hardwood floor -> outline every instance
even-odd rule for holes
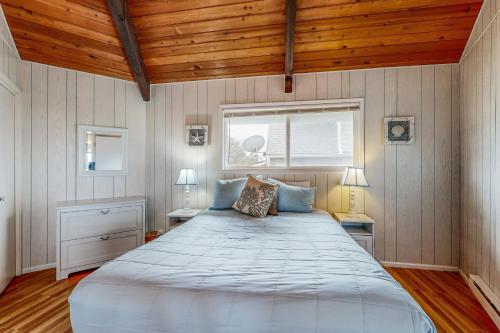
[[[499,332],[493,322],[488,316],[463,280],[459,273],[423,270],[392,268],[386,267],[386,269],[414,298],[431,318],[439,332]]]
[[[71,292],[78,282],[91,272],[84,272],[72,275],[68,280],[55,281],[55,269],[51,269],[38,272],[26,274],[15,278],[0,297],[0,332],[12,333],[23,332],[48,332],[53,333],[68,332],[72,332],[69,317],[69,308],[67,300]]]
[[[71,332],[67,299],[72,290],[78,282],[91,272],[78,273],[65,280],[56,282],[54,269],[24,275],[16,278],[0,297],[0,332],[56,332]],[[392,268],[386,268],[410,293],[430,316],[440,332],[499,332],[476,300],[458,273]]]

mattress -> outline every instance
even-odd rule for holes
[[[324,211],[316,210],[307,214],[286,213],[259,219],[246,216],[234,211],[213,211],[207,210],[169,233],[106,264],[80,282],[69,298],[72,328],[76,333],[93,332],[170,332],[183,333],[206,332],[240,332],[247,333],[270,332],[333,332],[337,333],[378,332],[436,332],[433,323],[407,292]]]

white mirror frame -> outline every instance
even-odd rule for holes
[[[78,174],[81,176],[124,176],[128,175],[128,130],[125,128],[118,128],[83,125],[78,125],[78,147],[77,151],[78,157]],[[122,144],[122,149],[123,153],[122,158],[122,170],[86,170],[84,167],[85,141],[85,132],[88,131],[94,132],[98,134],[103,134],[114,135],[119,134],[123,137]]]

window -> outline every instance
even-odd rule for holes
[[[294,168],[303,169],[314,167],[326,168],[350,166],[359,164],[362,153],[362,144],[361,131],[359,127],[363,99],[347,100],[277,103],[245,105],[231,105],[223,106],[224,124],[224,135],[223,144],[224,160],[223,165],[224,169]]]
[[[286,116],[278,115],[268,115],[266,116],[247,116],[226,118],[225,122],[228,140],[227,159],[227,165],[234,167],[286,167]]]

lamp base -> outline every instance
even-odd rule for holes
[[[352,185],[349,187],[350,193],[350,199],[349,206],[349,210],[346,215],[347,217],[354,218],[359,218],[360,216],[360,215],[355,209],[357,208],[355,207],[356,195],[355,190]]]
[[[361,214],[355,211],[350,211],[346,213],[346,216],[352,218],[358,218],[362,215]]]
[[[190,207],[183,207],[183,212],[186,213],[192,213],[193,211],[194,210]]]
[[[184,213],[190,213],[193,211],[191,206],[190,193],[190,187],[189,185],[185,185],[184,202],[183,209]]]

